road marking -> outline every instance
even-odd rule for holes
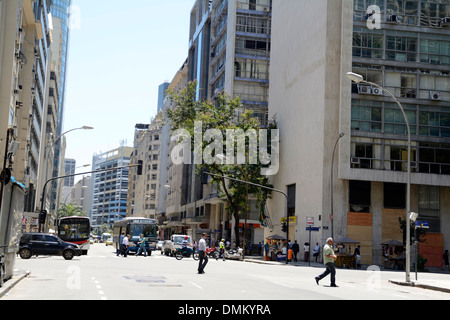
[[[196,284],[192,282],[189,282],[190,284],[202,290],[203,290],[203,288]]]
[[[98,291],[97,291],[100,296],[100,299],[103,300],[107,300],[106,296],[105,295],[103,290],[101,290],[102,288],[100,284],[99,283],[101,282],[95,279],[97,278],[93,277],[91,279],[94,283],[95,284]]]

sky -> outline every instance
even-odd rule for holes
[[[126,140],[126,146],[133,146],[134,127],[138,123],[148,123],[157,113],[158,88],[161,83],[171,81],[188,56],[190,13],[195,0],[133,0],[129,1],[109,0],[73,0],[71,15],[68,64],[67,69],[64,127],[64,131],[91,125],[95,130],[76,130],[65,135],[67,143],[66,158],[75,159],[77,167],[92,163],[92,155],[103,153],[119,147],[122,141]],[[77,173],[91,171],[89,167],[76,170]]]

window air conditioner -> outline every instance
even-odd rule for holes
[[[377,95],[383,95],[383,90],[380,88],[375,87],[375,88],[372,89],[372,94]]]
[[[441,18],[440,25],[442,27],[449,27],[450,25],[450,17],[446,17],[442,19]]]
[[[387,16],[387,22],[397,23],[397,16],[396,14],[392,14],[394,15]]]
[[[371,94],[372,92],[372,87],[369,85],[358,85],[358,93],[363,94]]]
[[[442,100],[442,94],[439,92],[434,91],[430,91],[430,99],[433,100],[438,101]]]
[[[358,164],[359,166],[360,162],[360,158],[354,157],[352,157],[351,160],[351,164]]]

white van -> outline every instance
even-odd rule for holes
[[[175,255],[174,254],[177,248],[180,249],[182,248],[182,243],[186,236],[187,238],[188,236],[187,242],[191,245],[190,248],[193,248],[193,244],[191,236],[185,235],[172,235],[170,240],[165,240],[162,249],[161,254],[171,255]]]

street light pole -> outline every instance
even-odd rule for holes
[[[407,180],[407,190],[406,213],[406,267],[405,265],[406,273],[406,282],[410,283],[410,265],[411,261],[410,252],[410,226],[411,222],[410,218],[411,204],[411,158],[411,134],[409,122],[406,114],[402,105],[392,93],[386,89],[375,83],[364,80],[363,76],[349,71],[346,75],[351,80],[358,84],[363,83],[377,87],[385,92],[396,102],[400,109],[404,117],[406,123],[408,136],[408,145]]]
[[[338,139],[337,139],[333,150],[331,166],[331,181],[330,185],[331,203],[331,213],[330,217],[331,221],[331,228],[332,236],[331,236],[334,240],[334,194],[333,179],[334,169],[333,171],[334,166],[334,162],[335,154],[338,143],[342,137],[344,137],[345,133],[340,133]]]

